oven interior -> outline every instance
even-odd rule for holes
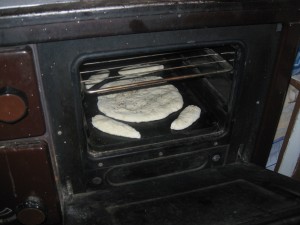
[[[170,51],[150,52],[143,54],[105,57],[85,60],[79,67],[85,123],[85,127],[87,138],[88,152],[91,157],[104,156],[112,156],[121,154],[129,148],[138,151],[142,146],[194,137],[206,141],[216,140],[221,136],[226,134],[229,130],[230,119],[233,112],[234,97],[236,92],[236,84],[239,78],[237,74],[237,65],[242,51],[241,46],[234,43],[222,46],[178,49]],[[140,132],[141,138],[132,138],[106,133],[93,126],[92,118],[97,115],[105,115],[110,117],[109,111],[101,112],[98,106],[110,96],[122,97],[122,93],[132,93],[128,97],[136,95],[136,91],[142,89],[157,90],[154,88],[170,84],[176,87],[183,99],[182,107],[171,113],[164,118],[155,120],[137,122],[129,120],[122,121],[122,117],[117,114],[117,120],[125,123]],[[201,109],[200,118],[185,129],[177,130],[170,128],[172,123],[188,105],[195,105]],[[126,101],[114,104],[124,105],[125,114],[131,112],[125,104],[131,104]],[[143,105],[144,98],[139,98]],[[99,96],[106,96],[103,98],[98,100]],[[161,79],[150,80],[157,77]],[[125,80],[124,84],[119,82]],[[115,118],[115,113],[112,117]]]

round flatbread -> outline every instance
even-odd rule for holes
[[[118,73],[123,76],[141,76],[143,75],[152,73],[163,70],[164,69],[164,65],[150,64],[137,64],[128,67],[122,68]]]
[[[160,86],[134,90],[111,94],[106,95],[102,95],[98,97],[98,107],[101,112],[110,117],[116,119],[129,122],[146,122],[158,120],[165,118],[172,113],[177,111],[181,109],[183,105],[183,100],[181,95],[177,88],[172,85],[169,84]],[[128,84],[144,81],[159,79],[163,78],[156,76],[149,76],[147,77],[141,77],[133,79],[115,81],[106,84],[102,87],[109,87]]]
[[[91,88],[96,84],[100,83],[101,82],[109,76],[109,71],[107,70],[102,70],[98,72],[98,73],[91,76],[90,76],[88,80],[86,80],[84,84],[85,84],[86,89],[90,89]]]

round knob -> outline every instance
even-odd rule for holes
[[[17,211],[16,217],[19,222],[25,225],[37,225],[41,224],[45,221],[46,217],[46,215],[44,207],[41,201],[38,197],[31,196],[27,198],[28,199],[18,206]]]
[[[22,92],[13,88],[9,87],[5,87],[5,88],[0,89],[0,106],[1,104],[0,111],[0,121],[11,123],[15,122],[23,118],[25,115],[27,111],[27,104],[26,95]]]

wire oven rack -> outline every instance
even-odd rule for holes
[[[132,57],[87,62],[83,64],[80,70],[81,82],[86,94],[107,94],[111,92],[122,91],[126,91],[131,89],[148,87],[152,86],[161,85],[171,81],[177,81],[187,79],[216,75],[229,72],[233,69],[232,65],[221,56],[224,55],[232,55],[236,52],[221,52],[220,54],[209,48],[205,48],[203,49],[179,51],[156,54],[144,55]],[[129,84],[104,87],[104,84],[117,80],[124,79],[122,80],[135,79],[139,77],[153,76],[154,75],[158,75],[162,77],[162,79],[128,82]],[[157,69],[151,73],[139,72],[129,75],[121,75],[120,70],[126,70],[126,68],[133,68],[136,66],[139,68],[146,68],[158,65],[163,65],[162,69]],[[90,79],[91,76],[103,73],[103,71],[107,71],[108,75],[106,78],[97,80],[98,79]],[[95,85],[91,89],[86,88],[84,84],[89,84],[87,83]]]

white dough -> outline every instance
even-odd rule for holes
[[[164,66],[162,65],[140,64],[136,64],[138,65],[134,65],[121,69],[118,73],[123,76],[132,76],[143,75],[151,73],[164,69]]]
[[[88,80],[86,80],[85,85],[86,89],[90,89],[92,87],[96,84],[99,83],[109,76],[109,71],[107,70],[101,70],[100,72],[94,75],[90,76]]]
[[[171,125],[171,129],[174,130],[182,130],[188,127],[194,123],[200,117],[201,109],[198,107],[193,105],[189,105],[179,114],[178,118],[173,121]]]
[[[110,117],[120,120],[130,122],[146,122],[158,120],[162,119],[168,116],[168,115],[181,109],[183,105],[183,101],[182,97],[177,88],[172,85],[169,84],[160,86],[134,90],[111,94],[106,95],[102,95],[98,97],[98,107],[101,112]],[[122,85],[144,81],[159,79],[163,78],[156,76],[149,76],[147,77],[142,77],[126,80],[121,80],[108,83],[102,87],[109,87],[118,85]]]
[[[141,138],[141,136],[139,132],[137,131],[132,127],[126,124],[115,120],[105,116],[101,115],[96,115],[96,116],[92,118],[92,123],[94,127],[102,131],[103,132],[113,135],[126,137],[131,138],[137,138],[137,139]]]

